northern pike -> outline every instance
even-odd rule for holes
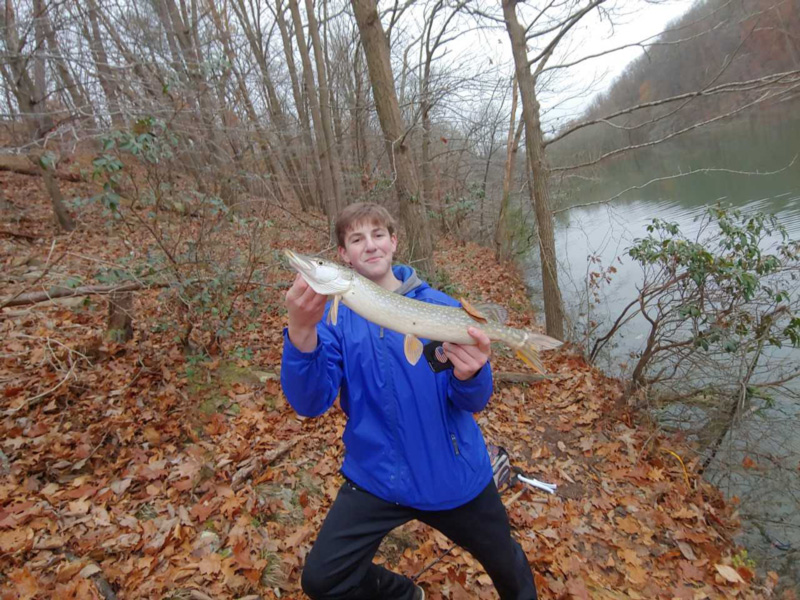
[[[474,307],[461,298],[462,308],[438,305],[420,301],[390,292],[349,268],[320,258],[301,255],[285,248],[284,253],[290,264],[303,278],[316,293],[333,297],[328,316],[330,322],[335,326],[340,302],[365,319],[383,327],[405,335],[404,352],[407,359],[413,366],[417,363],[423,351],[423,345],[419,338],[466,345],[477,345],[468,332],[469,327],[479,328],[493,341],[499,341],[514,349],[521,360],[538,372],[545,373],[538,351],[552,349],[561,345],[560,341],[547,336],[520,329],[511,328],[492,318],[478,306]]]

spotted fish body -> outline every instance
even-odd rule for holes
[[[553,338],[527,331],[506,326],[498,321],[478,319],[465,309],[438,305],[412,299],[386,290],[353,270],[329,261],[297,254],[285,249],[285,254],[291,264],[317,293],[334,296],[330,312],[331,320],[336,323],[339,301],[367,320],[383,327],[406,335],[406,355],[410,362],[416,363],[421,353],[420,338],[466,345],[476,345],[475,339],[468,334],[468,328],[475,327],[481,330],[493,341],[499,341],[516,350],[522,360],[539,372],[544,371],[537,352],[559,346],[561,342]]]

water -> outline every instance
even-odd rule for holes
[[[707,207],[717,203],[747,211],[776,214],[792,240],[800,237],[800,120],[769,115],[695,135],[641,156],[624,160],[559,185],[558,196],[563,205],[592,204],[556,213],[556,249],[559,261],[562,292],[573,325],[587,322],[587,318],[610,325],[626,304],[635,298],[643,277],[640,266],[625,256],[625,250],[648,233],[645,228],[654,217],[677,223],[688,238],[696,234]],[[799,390],[798,384],[774,396],[774,406],[740,420],[728,436],[706,474],[730,498],[739,498],[744,532],[740,540],[761,570],[777,570],[790,586],[800,584],[800,403],[793,394]],[[644,319],[634,320],[616,339],[616,344],[598,362],[609,373],[625,376],[633,365],[629,354],[641,348],[647,331]],[[587,304],[587,273],[614,265],[611,282],[600,289],[600,305]],[[657,415],[666,426],[687,418],[696,423],[706,417],[701,410],[675,405]],[[800,365],[800,350],[784,350],[776,356],[786,363]],[[713,169],[679,177],[669,176],[709,168]],[[540,287],[539,274],[532,275],[531,285]],[[774,172],[769,175],[736,173]],[[580,337],[581,326],[573,328]]]

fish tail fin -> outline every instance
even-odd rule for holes
[[[523,331],[524,335],[521,345],[517,349],[516,355],[528,366],[541,374],[545,373],[544,367],[539,355],[539,351],[549,350],[561,346],[562,342],[554,338],[548,336],[527,331]]]
[[[537,372],[543,374],[545,373],[544,367],[539,356],[538,350],[531,342],[521,348],[517,349],[516,354],[524,363]]]

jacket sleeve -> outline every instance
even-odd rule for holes
[[[281,371],[281,384],[288,401],[297,413],[306,417],[314,417],[323,414],[334,402],[338,395],[343,373],[343,364],[340,342],[334,333],[325,323],[324,319],[317,327],[318,342],[316,348],[310,352],[302,352],[295,347],[288,336],[288,327],[283,330],[284,341]]]
[[[452,370],[449,373],[449,385],[448,398],[457,408],[474,413],[483,410],[487,405],[493,391],[493,381],[491,367],[488,361],[472,378],[462,381],[454,376]]]

